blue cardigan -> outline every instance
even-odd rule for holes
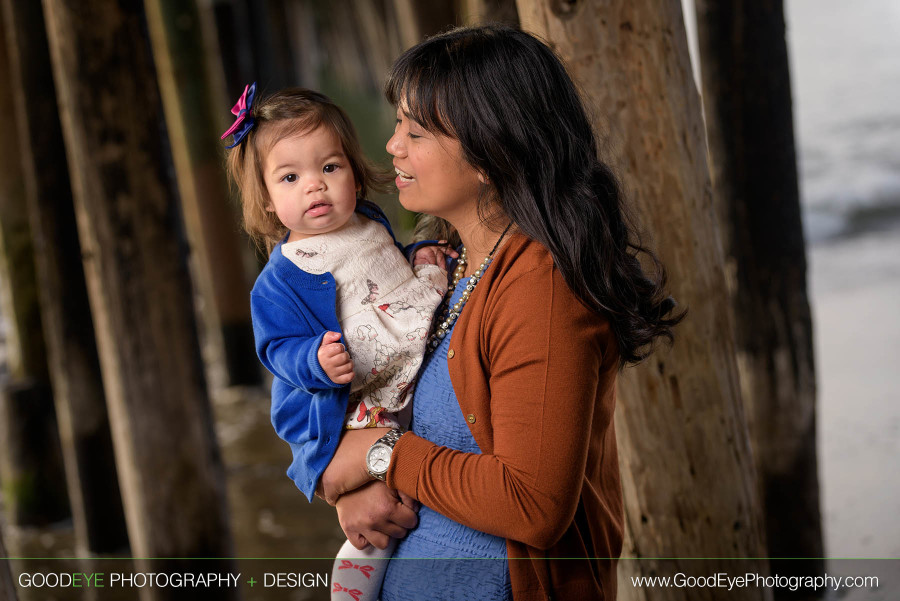
[[[278,435],[290,445],[293,458],[287,474],[311,502],[318,480],[333,456],[341,435],[348,403],[349,385],[339,385],[331,381],[318,362],[317,352],[326,331],[341,332],[336,310],[336,283],[331,273],[311,274],[303,271],[281,253],[282,241],[272,251],[251,292],[251,312],[257,353],[262,363],[274,376],[272,388],[271,420]],[[419,247],[434,241],[423,241],[404,248],[397,243],[387,218],[378,206],[368,201],[360,200],[356,208],[357,212],[383,225],[407,258]]]

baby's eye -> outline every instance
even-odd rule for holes
[[[334,164],[328,164],[323,167],[323,172],[326,173],[332,173],[338,169],[340,165]]]
[[[289,173],[282,177],[281,180],[282,181],[289,183],[293,183],[297,181],[297,175],[292,173]]]

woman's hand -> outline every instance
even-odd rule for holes
[[[343,495],[338,499],[336,507],[340,524],[347,538],[354,547],[361,550],[369,543],[380,549],[388,547],[390,537],[403,539],[408,530],[417,526],[417,516],[413,507],[404,504],[399,493],[380,481],[373,481],[366,485]],[[407,502],[417,505],[410,497],[403,495]]]
[[[317,495],[333,506],[341,495],[358,488],[373,479],[366,470],[365,461],[366,454],[371,446],[389,430],[386,428],[366,428],[345,431],[331,461],[321,477],[317,491]]]

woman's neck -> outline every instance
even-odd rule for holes
[[[470,276],[479,266],[497,244],[506,228],[508,220],[494,220],[493,223],[501,225],[501,230],[491,227],[476,216],[474,218],[461,223],[451,223],[455,227],[466,250],[467,260],[464,277]]]

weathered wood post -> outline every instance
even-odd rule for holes
[[[806,288],[806,262],[796,165],[790,81],[782,1],[733,3],[696,0],[696,8],[706,122],[715,204],[720,216],[726,261],[728,291],[734,310],[741,386],[747,411],[766,522],[768,556],[778,558],[811,558],[804,560],[772,560],[773,573],[802,575],[823,573],[824,567],[816,451],[815,382],[811,317]],[[786,591],[792,599],[799,595]]]
[[[111,551],[128,546],[127,537],[91,315],[88,301],[56,98],[41,4],[2,0],[3,19],[11,69],[10,94],[16,108],[21,152],[21,162],[25,178],[28,213],[36,251],[34,255],[41,312],[63,453],[77,547],[80,553]]]
[[[18,134],[14,125],[18,119],[10,94],[0,94],[0,114],[4,115],[8,125],[0,149],[0,315],[7,327],[4,347],[7,357],[6,374],[0,369],[0,470],[7,519],[14,524],[41,524],[61,519],[69,514],[63,463],[49,378],[41,317],[38,304],[32,240],[27,213]],[[7,90],[12,87],[5,42],[0,42],[0,85]]]
[[[247,384],[260,382],[261,371],[254,348],[249,305],[250,281],[243,268],[242,247],[246,243],[241,239],[237,207],[231,204],[222,168],[219,119],[230,107],[225,99],[217,99],[211,88],[211,77],[207,72],[204,48],[204,32],[196,0],[144,0],[145,7],[178,183],[183,213],[192,251],[192,272],[203,297],[202,323],[209,339],[206,346],[214,349],[208,359],[223,359],[227,384]]]
[[[14,579],[11,571],[9,557],[4,544],[2,534],[2,528],[0,528],[0,601],[17,601],[17,596]]]
[[[160,101],[141,2],[134,0],[44,0],[44,8],[89,293],[132,551],[143,571],[173,571],[197,566],[187,558],[228,558],[232,553],[224,490],[224,470],[214,434],[211,411],[201,359],[178,205],[171,186]],[[145,598],[167,598],[179,594],[197,598],[203,590],[143,588]],[[204,571],[228,571],[233,566],[229,559],[203,562]],[[229,589],[213,589],[205,594],[218,599],[237,594]]]
[[[408,48],[422,41],[426,36],[435,34],[458,22],[456,2],[445,0],[437,2],[425,0],[393,0],[403,48]]]
[[[716,228],[700,103],[691,72],[681,6],[678,0],[588,0],[564,3],[554,0],[519,0],[517,4],[522,27],[545,37],[561,55],[581,87],[594,117],[600,146],[622,176],[628,196],[637,208],[640,223],[669,270],[671,292],[690,315],[677,329],[674,349],[661,349],[638,368],[626,370],[621,379],[616,415],[628,535],[624,556],[647,559],[620,562],[620,599],[716,599],[716,589],[634,588],[627,576],[646,574],[674,575],[676,571],[702,576],[736,567],[766,574],[766,560],[738,565],[724,561],[683,558],[764,557],[763,529],[755,485],[754,468],[740,394],[729,303],[725,291],[722,251]],[[765,599],[771,594],[761,587],[729,592],[734,599]],[[667,562],[651,558],[679,558]]]
[[[250,38],[252,74],[256,81],[261,82],[264,90],[274,91],[292,84],[296,79],[296,67],[291,47],[291,35],[287,26],[286,0],[268,0],[261,2],[254,0],[232,0],[236,6],[237,25],[236,36],[241,37],[246,36]],[[245,84],[250,82],[239,82],[238,94],[242,91]]]
[[[500,23],[516,26],[520,23],[516,6],[515,0],[461,0],[460,4],[463,22],[468,25],[474,25],[491,22]]]

